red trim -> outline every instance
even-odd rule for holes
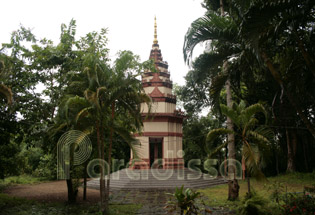
[[[157,72],[153,72],[149,71],[151,72],[144,72],[143,77],[153,76],[155,73],[159,74],[159,76],[161,76],[165,77],[170,78],[170,74],[166,72],[160,72],[162,71]]]
[[[153,117],[164,116],[171,117],[180,118],[184,118],[185,116],[181,111],[179,114],[177,110],[175,113],[153,113],[149,114],[149,117]],[[147,115],[148,117],[148,113],[142,113],[142,116],[146,117]]]
[[[169,136],[173,136],[182,137],[183,135],[182,133],[170,132],[143,132],[142,135],[136,134],[133,135],[137,137],[140,136],[162,136],[160,137]]]
[[[143,122],[169,122],[174,123],[183,124],[183,118],[174,117],[162,116],[159,116],[155,117],[148,117],[143,119]]]
[[[153,102],[164,102],[176,104],[176,99],[167,97],[162,97],[164,98],[152,98]]]
[[[183,161],[183,158],[164,158],[166,162],[167,161],[174,162],[178,162]]]
[[[143,88],[148,87],[158,86],[163,87],[163,86],[168,88],[172,89],[172,83],[164,82],[142,82],[142,86]]]
[[[165,95],[157,88],[159,87],[155,87],[153,91],[149,94],[149,96],[154,98],[157,97],[165,97]]]

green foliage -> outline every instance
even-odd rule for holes
[[[285,189],[283,188],[285,188],[283,183],[278,181],[276,181],[270,184],[267,184],[265,185],[268,191],[271,191],[271,196],[270,194],[271,199],[276,201],[276,203],[279,203],[283,196]]]
[[[247,194],[243,200],[242,200],[241,204],[238,209],[238,214],[243,215],[260,215],[267,214],[268,212],[268,210],[266,208],[268,204],[268,201],[264,198],[255,192],[253,190],[248,196]]]
[[[13,142],[5,143],[2,142],[0,145],[0,179],[4,179],[5,176],[22,174],[20,173],[21,169],[25,166],[25,161],[23,157],[19,156],[20,150],[19,145]]]
[[[34,174],[35,176],[50,179],[56,179],[57,174],[57,170],[56,163],[57,163],[56,158],[53,154],[46,154],[41,157],[40,158],[39,164],[37,168],[35,169]]]
[[[205,144],[208,130],[219,128],[222,124],[222,120],[214,118],[210,113],[208,116],[199,117],[195,116],[191,116],[184,121],[183,128],[183,148],[185,153],[184,158],[186,163],[192,159],[200,159],[203,161],[207,159],[207,152],[205,149]],[[216,146],[222,145],[223,140],[218,137],[213,144]],[[203,169],[203,167],[200,168]]]
[[[188,188],[184,190],[184,186],[183,184],[181,188],[176,188],[174,193],[167,193],[170,195],[174,197],[176,201],[172,200],[168,201],[166,207],[165,207],[168,211],[170,213],[176,211],[179,207],[181,214],[185,214],[189,215],[193,214],[197,214],[199,209],[198,208],[195,204],[195,201],[199,198],[201,194],[199,192],[191,190],[192,189]]]
[[[283,214],[288,215],[294,215],[292,214],[301,215],[313,215],[315,212],[315,199],[313,196],[309,195],[296,195],[290,194],[286,203],[283,207],[284,211]]]
[[[292,133],[296,131],[298,144],[294,159],[297,171],[311,171],[314,167],[314,140],[315,134],[314,123],[314,85],[315,70],[314,63],[314,33],[313,29],[315,5],[313,1],[265,1],[241,0],[224,1],[222,6],[219,1],[204,0],[204,6],[207,11],[204,16],[195,20],[187,31],[183,49],[185,61],[192,65],[192,70],[186,75],[186,86],[182,87],[181,94],[185,109],[188,113],[197,112],[202,108],[211,106],[216,112],[216,116],[219,117],[218,104],[225,103],[222,93],[227,77],[230,81],[233,92],[233,101],[245,100],[248,104],[263,103],[268,113],[273,118],[267,122],[273,125],[272,129],[278,138],[277,143],[272,142],[266,148],[270,157],[267,161],[265,171],[269,174],[274,174],[285,171],[287,159],[286,132]],[[192,63],[190,62],[194,46],[199,43],[206,43],[205,53],[201,55]],[[228,66],[225,72],[221,69],[224,61],[228,61]],[[259,135],[252,133],[252,138],[261,139]],[[224,9],[224,16],[221,18],[220,9]],[[257,116],[260,121],[263,116]],[[294,138],[289,134],[289,140]]]

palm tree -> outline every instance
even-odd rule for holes
[[[111,167],[111,159],[113,139],[113,134],[116,133],[119,135],[133,148],[132,142],[135,142],[132,132],[140,131],[142,126],[141,107],[141,103],[146,103],[150,106],[151,99],[142,91],[141,82],[136,78],[142,69],[143,64],[138,63],[138,57],[127,51],[119,52],[119,56],[115,62],[112,69],[98,62],[94,67],[86,67],[86,72],[89,84],[89,88],[84,93],[84,97],[91,105],[86,107],[79,112],[77,116],[77,120],[82,118],[88,116],[94,119],[97,138],[98,151],[100,159],[104,160],[105,156],[104,152],[105,136],[105,132],[109,137],[109,142],[107,151],[109,169]],[[107,177],[107,185],[105,181],[103,169],[101,167],[100,188],[100,192],[102,204],[102,210],[104,214],[108,214],[108,208],[110,181],[110,176]]]
[[[225,143],[218,147],[217,148],[213,147],[214,140],[219,136],[234,133],[235,135],[242,145],[242,161],[247,170],[248,188],[248,192],[250,195],[250,180],[249,175],[259,179],[265,178],[263,174],[260,170],[260,166],[261,156],[260,149],[266,145],[270,144],[270,139],[271,141],[273,135],[270,129],[265,126],[259,125],[259,121],[256,116],[259,112],[265,115],[265,124],[267,121],[267,114],[265,109],[262,105],[258,103],[250,106],[246,108],[244,100],[237,105],[233,104],[233,108],[230,108],[225,105],[221,104],[221,109],[223,114],[230,117],[236,128],[235,130],[231,130],[227,128],[223,128],[215,129],[209,132],[207,136],[207,148],[209,151],[209,156],[211,156],[219,151],[223,147],[228,143]]]
[[[220,93],[225,84],[226,92],[226,99],[228,107],[232,107],[232,95],[230,79],[230,72],[228,66],[228,61],[235,57],[240,52],[236,43],[237,32],[235,22],[229,17],[224,15],[224,10],[222,5],[221,10],[221,16],[212,11],[208,11],[204,16],[194,21],[185,36],[184,47],[183,49],[184,53],[184,58],[186,62],[190,63],[189,59],[191,59],[195,45],[204,42],[216,43],[216,50],[206,54],[211,62],[221,60],[223,63],[221,72],[213,75],[211,86],[212,94],[218,105],[218,100]],[[229,159],[235,159],[235,142],[234,134],[230,133],[228,136],[228,151]],[[230,192],[232,186],[238,186],[237,181],[229,180],[229,190],[228,199],[232,200],[235,195]],[[233,130],[233,124],[230,118],[227,116],[227,123],[228,129]],[[230,48],[235,47],[237,48]]]

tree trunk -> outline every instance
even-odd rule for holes
[[[309,168],[307,156],[307,142],[303,141],[303,148],[304,162],[306,172],[308,172]]]
[[[261,55],[267,66],[272,75],[276,81],[277,81],[281,88],[285,93],[290,103],[294,108],[302,120],[309,131],[312,135],[315,140],[315,130],[312,124],[303,112],[301,108],[298,104],[295,99],[291,94],[285,87],[280,74],[279,73],[274,67],[272,63],[269,58],[265,52],[262,52]]]
[[[83,193],[83,200],[86,200],[87,184],[87,166],[88,162],[87,161],[84,165],[84,180],[83,187],[84,185],[83,190],[84,188]]]
[[[71,203],[75,203],[76,201],[76,196],[73,188],[72,179],[67,179],[66,181],[67,185],[68,195],[68,202]]]
[[[107,183],[107,187],[105,196],[105,200],[107,205],[109,204],[109,199],[110,183],[111,161],[112,146],[113,134],[113,124],[110,129],[110,138],[108,154],[108,162],[109,168],[110,168],[108,172]],[[113,102],[111,106],[112,111],[111,116],[112,124],[114,123],[115,107],[115,103]]]
[[[288,153],[287,168],[287,172],[295,172],[296,170],[295,155],[296,157],[297,141],[296,131],[295,129],[291,129],[289,132],[289,129],[286,128],[286,133],[287,143]]]
[[[102,214],[105,215],[109,214],[108,201],[106,198],[106,190],[105,175],[106,167],[105,165],[102,169],[101,167],[101,185],[103,188],[103,192],[101,193],[103,201],[102,207],[103,206],[102,210]],[[104,127],[102,123],[100,127],[100,131],[101,149],[101,160],[104,161],[105,161],[104,148]],[[101,121],[102,122],[103,122],[102,118]]]
[[[251,195],[251,189],[250,184],[250,180],[249,173],[247,177],[247,181],[248,195],[252,196]]]
[[[235,160],[235,139],[234,134],[228,134],[228,157],[230,162],[228,168],[228,177],[230,181],[229,184],[228,200],[234,200],[238,197],[238,190],[240,189],[235,189],[235,185],[236,187],[238,186],[238,182],[235,178],[236,172],[236,168],[234,160]],[[231,88],[230,80],[228,79],[226,82],[226,93],[227,107],[232,108],[233,103],[232,99],[232,95]],[[233,132],[234,128],[233,123],[231,119],[227,116],[227,129],[232,130]],[[227,69],[227,62],[226,60],[223,64],[223,71],[225,72]],[[232,165],[235,168],[231,168]],[[232,180],[234,181],[232,183],[231,180]],[[233,192],[237,192],[237,193],[233,193]]]
[[[100,200],[101,198],[100,204],[101,210],[104,214],[105,208],[105,184],[104,173],[104,169],[102,168],[103,164],[101,161],[104,160],[104,148],[102,140],[104,138],[101,138],[102,134],[101,135],[102,126],[100,126],[100,122],[98,120],[96,123],[97,141],[98,149],[98,153],[100,161]]]
[[[224,16],[224,7],[223,0],[220,0],[220,10],[221,16]]]
[[[238,182],[235,178],[234,180],[229,180],[228,183],[229,190],[229,194],[231,194],[231,197],[230,195],[228,200],[232,201],[236,200],[239,196],[239,187]]]
[[[276,162],[276,170],[278,176],[280,174],[279,167],[279,161],[278,156],[276,150],[274,150],[274,155]]]

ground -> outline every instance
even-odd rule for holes
[[[5,193],[11,196],[27,198],[27,199],[34,200],[41,202],[67,202],[67,187],[65,181],[61,180],[62,181],[45,182],[37,184],[25,185],[19,185],[11,186],[4,190],[4,194]],[[87,189],[87,202],[94,203],[99,202],[99,191],[92,189]],[[78,202],[82,202],[83,190],[82,188],[79,188]]]
[[[110,196],[111,200],[110,199],[111,204],[116,205],[124,205],[135,204],[143,206],[135,214],[148,215],[154,215],[165,214],[165,208],[164,210],[165,203],[171,198],[165,193],[173,191],[164,191],[152,190],[142,191],[113,191]],[[67,201],[67,189],[65,181],[55,181],[51,182],[45,182],[37,184],[27,185],[19,185],[11,186],[3,191],[10,196],[19,197],[25,198],[29,200],[35,200],[40,202],[49,203],[63,203]],[[87,200],[85,201],[82,200],[83,189],[79,188],[78,203],[89,204],[96,204],[99,200],[99,191],[94,189],[87,189]],[[228,210],[221,209],[217,209],[214,214],[230,214]]]

